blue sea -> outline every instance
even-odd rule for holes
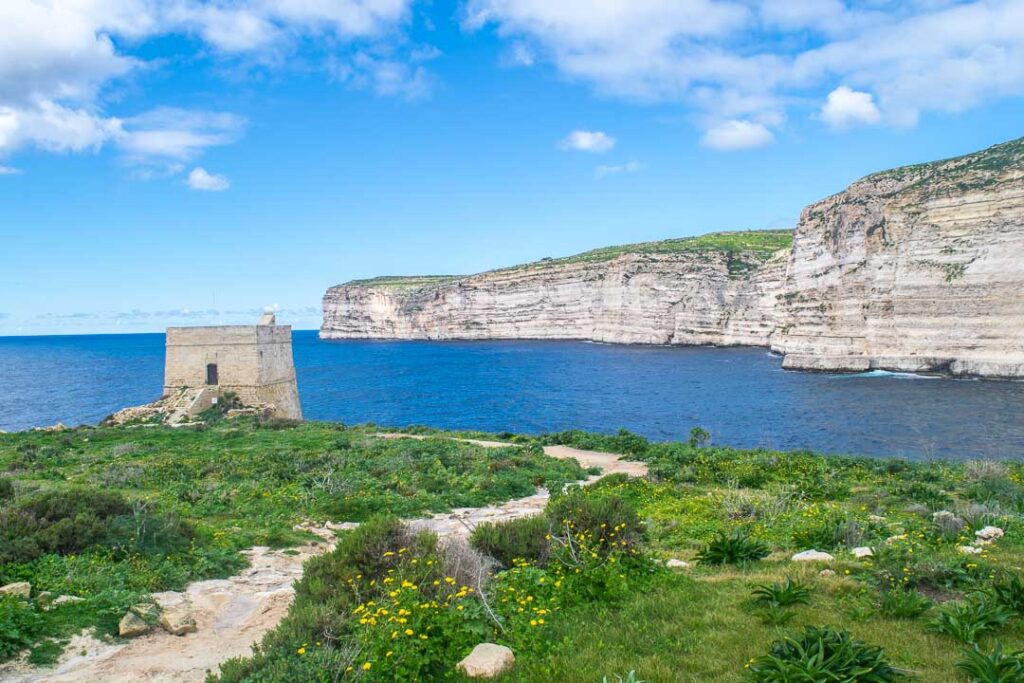
[[[622,427],[656,440],[686,439],[693,425],[707,429],[717,444],[926,459],[1024,456],[1024,382],[958,380],[876,372],[857,375],[826,375],[782,371],[781,360],[760,349],[650,347],[536,341],[452,342],[320,341],[315,331],[294,332],[294,351],[301,399],[307,419],[401,426],[420,424],[443,428],[536,433],[576,428],[610,433]],[[154,400],[162,388],[163,334],[0,338],[0,429],[12,431],[62,422],[68,425],[95,423],[117,409]]]

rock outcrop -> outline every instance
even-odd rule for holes
[[[785,276],[788,231],[764,233],[731,233],[607,250],[464,277],[440,278],[389,278],[351,283],[331,288],[324,297],[324,322],[320,337],[327,339],[382,338],[447,340],[458,339],[575,339],[617,343],[656,344],[766,345],[777,326],[776,300]],[[731,242],[750,239],[750,243],[732,246]]]
[[[1013,378],[1024,377],[1024,139],[960,158],[893,170],[863,178],[845,191],[806,208],[796,231],[780,308],[781,325],[771,341],[772,349],[785,355],[784,368],[853,372],[872,369]]]
[[[903,168],[868,176],[842,192],[806,208],[794,233],[780,231],[730,233],[613,248],[464,277],[381,278],[336,286],[325,293],[322,339],[577,339],[616,343],[767,346],[782,355],[787,369],[858,372],[873,369],[1024,379],[1024,139],[955,159]]]

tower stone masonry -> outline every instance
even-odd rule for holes
[[[301,409],[293,360],[291,326],[277,326],[273,313],[262,315],[257,326],[172,327],[167,329],[164,389],[164,396],[171,396],[185,388],[199,393],[189,413],[207,408],[226,393],[233,392],[244,405],[267,408],[273,416],[294,419],[302,419]]]

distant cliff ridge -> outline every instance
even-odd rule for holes
[[[744,345],[765,346],[785,355],[784,368],[832,371],[895,370],[1024,379],[1024,139],[960,158],[893,170],[863,178],[845,191],[806,208],[795,231],[734,232],[608,248],[469,276],[392,277],[352,282],[329,289],[324,298],[323,338],[474,339],[582,339],[618,343]]]
[[[329,289],[324,299],[323,338],[484,339],[582,339],[617,343],[766,345],[777,324],[775,302],[785,275],[785,259],[792,236],[789,231],[724,234],[603,249],[566,258],[546,260],[466,277],[387,278],[351,283]]]

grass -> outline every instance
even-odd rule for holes
[[[577,467],[542,456],[541,446],[554,443],[613,452],[647,462],[652,475],[645,481],[612,476],[591,490],[606,502],[583,505],[569,496],[550,509],[546,522],[536,521],[480,532],[477,541],[502,559],[491,580],[535,595],[551,611],[528,620],[507,612],[508,631],[497,630],[472,595],[432,597],[443,607],[420,624],[448,634],[439,645],[395,653],[425,681],[452,677],[452,660],[483,638],[512,645],[518,662],[506,681],[597,681],[634,671],[641,681],[747,681],[746,663],[768,653],[774,642],[812,626],[839,628],[861,642],[882,647],[888,662],[928,683],[964,683],[957,666],[973,639],[983,653],[1024,649],[1024,465],[1016,462],[914,462],[708,446],[696,438],[690,443],[657,444],[627,432],[605,435],[572,431],[538,437],[468,433],[462,435],[516,443],[496,451],[440,439],[389,441],[375,438],[373,428],[310,423],[287,429],[270,429],[245,419],[219,422],[207,429],[113,428],[0,435],[0,473],[16,486],[0,486],[0,495],[18,503],[46,490],[71,491],[91,487],[149,504],[153,514],[174,514],[190,527],[194,540],[190,548],[166,552],[98,547],[0,566],[0,582],[31,579],[36,589],[81,594],[88,602],[51,613],[5,601],[0,618],[22,630],[12,649],[32,648],[34,661],[50,661],[61,637],[90,624],[108,632],[125,607],[148,592],[238,570],[237,550],[254,544],[289,545],[304,539],[290,527],[303,518],[361,521],[386,510],[404,518],[455,506],[474,506],[529,494],[537,483],[556,489],[583,474]],[[277,681],[372,662],[366,681],[386,679],[390,630],[360,630],[346,596],[333,588],[364,571],[369,578],[380,549],[371,539],[318,559],[303,601],[270,638],[266,658],[236,662],[228,670],[227,681]],[[622,524],[633,526],[645,520],[629,544],[651,559],[683,558],[693,566],[681,573],[585,563],[585,545]],[[713,540],[737,536],[765,545],[771,554],[754,553],[723,566],[697,560]],[[806,586],[808,603],[790,600],[788,620],[765,620],[757,588]],[[789,555],[812,547],[835,554],[831,576],[819,576],[822,566],[792,563]],[[962,554],[958,546],[974,543],[974,531],[992,523],[1007,534],[975,556]],[[971,627],[974,610],[957,610],[958,602],[996,604],[1001,615],[985,628]],[[342,640],[302,655],[319,627]],[[413,567],[394,565],[395,576],[424,583]],[[848,550],[866,544],[875,555],[858,561]],[[557,581],[572,587],[568,596],[544,592]],[[446,561],[427,540],[422,557]],[[381,599],[407,610],[404,593]],[[935,627],[951,613],[963,628]],[[373,586],[357,590],[363,601]]]
[[[345,286],[372,288],[379,288],[399,290],[407,290],[423,288],[445,283],[456,280],[463,276],[443,275],[433,276],[383,276],[366,279],[355,280],[345,283]]]
[[[337,424],[311,423],[273,430],[249,418],[235,421],[221,421],[208,428],[173,429],[162,427],[81,428],[62,433],[28,432],[0,436],[0,481],[5,481],[0,512],[0,556],[16,560],[0,563],[0,584],[30,580],[35,594],[44,591],[86,598],[84,602],[47,612],[33,603],[0,610],[0,641],[23,645],[65,638],[83,627],[95,626],[104,634],[115,634],[117,622],[130,605],[144,600],[149,592],[182,589],[189,581],[230,576],[245,565],[238,551],[254,545],[291,546],[310,538],[292,527],[305,519],[360,522],[384,510],[407,518],[459,507],[479,506],[532,494],[538,484],[559,488],[586,475],[575,463],[547,458],[538,447],[491,449],[445,440],[386,440],[375,437],[371,428],[349,429]],[[70,504],[87,496],[110,500],[111,513],[98,519]],[[171,528],[182,542],[151,544],[154,527],[167,528],[166,518],[182,524]],[[64,510],[42,519],[39,508]],[[0,647],[0,661],[15,654]],[[27,529],[40,541],[30,544]]]
[[[698,236],[605,247],[566,257],[550,258],[488,272],[499,272],[582,263],[597,263],[606,262],[627,254],[684,254],[725,253],[729,258],[729,272],[734,275],[741,275],[752,270],[781,250],[789,249],[792,244],[793,230],[753,230],[749,231],[719,232]],[[387,276],[376,278],[350,281],[343,286],[375,288],[403,291],[413,291],[445,284],[468,276],[412,276],[402,277]]]

